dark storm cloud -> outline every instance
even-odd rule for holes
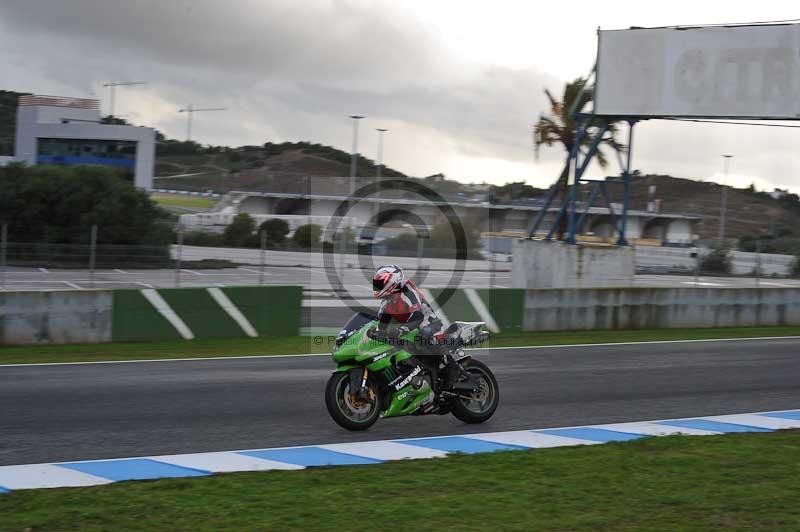
[[[165,64],[224,70],[244,70],[256,75],[276,77],[342,79],[360,79],[398,77],[414,71],[430,74],[441,55],[431,35],[415,24],[398,23],[396,10],[386,5],[380,7],[339,1],[325,2],[260,1],[242,0],[223,2],[216,0],[143,0],[126,2],[102,0],[22,0],[3,3],[2,12],[10,30],[43,33],[49,37],[64,36],[68,43],[82,41],[96,47],[96,51],[135,51],[141,58]]]
[[[385,2],[208,1],[142,1],[74,0],[53,2],[46,0],[0,1],[0,24],[5,30],[0,40],[8,55],[25,57],[44,77],[81,91],[111,79],[147,78],[161,98],[178,106],[190,101],[229,106],[225,120],[246,124],[253,130],[262,122],[278,137],[335,143],[346,149],[346,114],[357,112],[404,125],[403,142],[414,143],[414,127],[436,132],[464,155],[530,161],[530,124],[544,106],[542,86],[558,87],[560,82],[537,71],[480,66],[457,58],[422,21],[403,10],[402,5]],[[177,115],[160,121],[163,128],[179,127]],[[424,161],[431,172],[438,171],[436,160]],[[245,142],[243,138],[230,138],[229,143]],[[247,142],[262,142],[263,138],[248,138]],[[10,88],[39,91],[19,85]]]

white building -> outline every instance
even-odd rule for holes
[[[20,97],[17,112],[15,160],[31,164],[62,164],[66,165],[87,164],[100,164],[122,169],[138,188],[151,189],[155,162],[155,130],[151,128],[122,125],[101,124],[100,103],[98,99],[70,98],[54,96],[26,95]]]

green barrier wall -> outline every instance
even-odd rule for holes
[[[447,318],[451,321],[483,321],[476,309],[471,305],[463,289],[430,289],[431,293],[434,297],[437,304]]]
[[[475,289],[478,295],[484,303],[502,332],[518,332],[523,330],[523,321],[525,298],[525,291],[522,289]]]
[[[112,294],[112,341],[170,340],[182,338],[176,330],[164,317],[157,312],[150,302],[146,299],[139,290],[114,290]]]
[[[289,336],[298,335],[302,300],[302,288],[298,286],[197,288],[145,290],[114,290],[113,295],[112,318],[112,341],[137,341],[203,338],[222,338],[264,336]]]
[[[522,330],[525,296],[525,291],[521,289],[431,289],[430,292],[436,304],[449,321],[486,321],[493,320],[500,332],[516,332]],[[476,298],[480,301],[481,305],[475,302]],[[471,299],[468,292],[472,292]]]

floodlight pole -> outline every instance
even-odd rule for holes
[[[720,220],[718,238],[721,244],[725,237],[727,201],[727,182],[729,166],[729,162],[733,155],[729,155],[722,155],[723,159],[723,181],[721,195]]]
[[[350,177],[349,196],[351,196],[355,193],[356,187],[357,162],[358,160],[358,133],[359,121],[366,117],[359,115],[350,115],[350,117],[353,121],[352,146],[350,173]]]
[[[376,168],[376,180],[380,180],[382,176],[383,158],[384,133],[389,130],[385,128],[375,128],[378,133],[377,163]]]
[[[186,108],[181,109],[177,112],[182,113],[187,113],[187,142],[191,141],[192,125],[193,113],[197,112],[214,111],[223,111],[228,109],[226,108],[194,108],[192,104],[188,104]]]
[[[143,85],[147,84],[147,81],[133,81],[129,82],[108,82],[103,84],[103,87],[109,88],[110,96],[110,111],[109,116],[114,117],[115,109],[115,93],[116,87],[120,86]]]
[[[350,209],[354,204],[352,200],[356,190],[356,182],[358,155],[358,129],[359,121],[366,117],[361,115],[349,115],[353,122],[352,148],[350,172],[350,178],[348,200],[348,215]],[[346,248],[347,244],[346,239],[349,235],[351,229],[349,221],[350,216],[348,216],[348,221],[345,225],[344,231],[340,235],[342,254],[342,261],[346,260],[345,259]]]
[[[389,129],[383,128],[378,128],[374,129],[378,132],[377,162],[376,169],[376,179],[377,201],[373,210],[373,215],[380,211],[381,189],[380,182],[382,178],[383,160],[384,134]]]

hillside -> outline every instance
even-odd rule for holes
[[[630,194],[630,205],[631,209],[646,210],[649,186],[656,186],[655,197],[661,199],[661,212],[698,214],[704,217],[695,228],[701,239],[712,239],[718,236],[722,186],[716,183],[700,181],[663,175],[642,175],[633,177]],[[764,192],[758,192],[751,188],[739,189],[728,187],[726,234],[728,238],[739,238],[753,236],[800,237],[800,202],[797,195],[789,194],[776,200]],[[613,201],[622,202],[622,186],[609,185]]]
[[[328,146],[306,142],[286,142],[277,144],[268,142],[261,146],[246,146],[238,148],[198,147],[193,154],[171,153],[169,142],[159,147],[159,154],[157,158],[155,187],[225,191],[233,189],[326,194],[340,192],[350,186],[346,179],[341,183],[330,178],[348,176],[350,171],[350,154]],[[377,170],[373,161],[360,156],[358,160],[358,175],[374,176]],[[389,177],[407,177],[403,173],[388,167],[383,169],[383,175]]]

